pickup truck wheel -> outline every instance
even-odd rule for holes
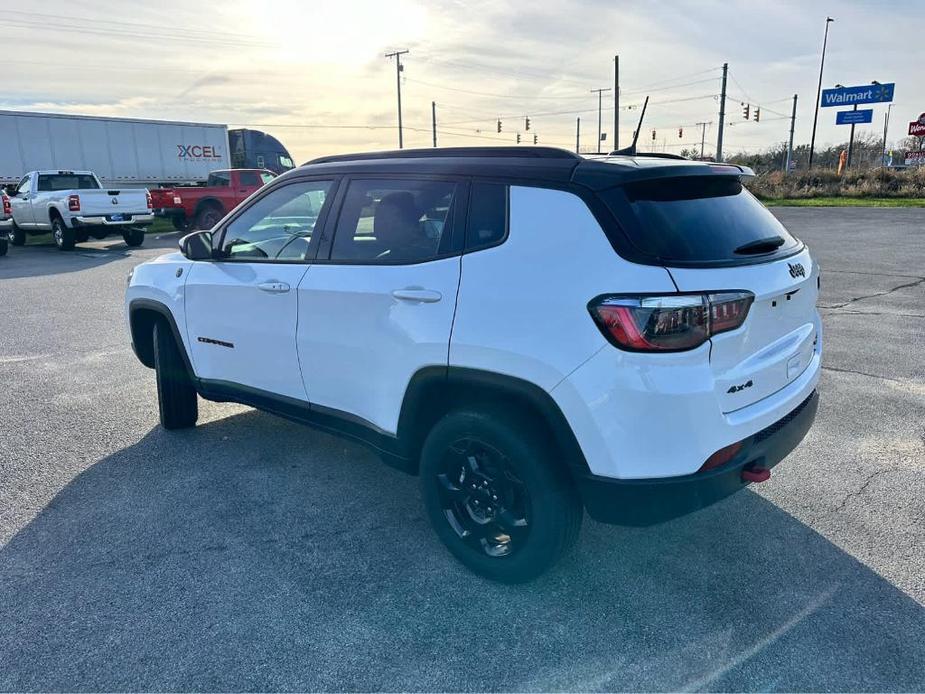
[[[195,229],[200,230],[208,230],[213,228],[221,219],[223,215],[221,209],[214,205],[207,205],[198,211],[195,218]]]
[[[136,229],[131,229],[123,233],[123,238],[126,244],[131,247],[136,247],[142,245],[145,234],[144,229]]]
[[[8,240],[5,238],[0,238],[0,256],[6,256],[8,249]]]
[[[193,427],[198,419],[198,409],[197,394],[191,382],[178,346],[170,329],[164,322],[158,321],[154,326],[153,336],[154,344],[154,356],[159,409],[160,425],[166,430]]]
[[[420,482],[427,512],[437,534],[453,555],[475,573],[504,583],[519,583],[533,579],[549,569],[577,539],[583,515],[583,508],[567,471],[554,460],[551,446],[539,435],[534,422],[499,408],[451,411],[438,422],[427,437],[421,453]]]
[[[52,232],[55,243],[60,250],[73,250],[76,240],[75,230],[67,227],[64,222],[60,217],[55,217],[52,221]]]
[[[13,222],[8,233],[8,239],[11,244],[15,246],[21,246],[25,244],[26,239],[26,235],[25,231],[17,226],[15,222]]]

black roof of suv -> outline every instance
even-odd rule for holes
[[[481,177],[541,181],[562,185],[575,182],[595,191],[636,180],[696,175],[752,176],[753,172],[746,167],[729,164],[692,161],[678,156],[658,154],[610,155],[588,158],[560,148],[507,146],[503,147],[463,147],[412,149],[326,156],[308,162],[297,170],[305,171],[309,166],[312,170],[343,173],[387,173],[477,175]]]

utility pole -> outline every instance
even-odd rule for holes
[[[851,167],[852,158],[853,150],[853,145],[855,129],[855,124],[853,121],[851,125],[850,132],[846,167],[846,169]],[[857,111],[857,105],[856,103],[851,111]]]
[[[617,54],[614,58],[614,85],[613,89],[614,97],[613,139],[612,151],[617,151],[619,148],[619,104],[620,100],[619,95],[619,57]]]
[[[580,153],[580,115],[576,120],[576,154]]]
[[[824,39],[821,57],[818,83],[817,88],[817,93],[812,132],[809,155],[808,168],[812,168],[814,156],[814,147],[821,96],[821,87],[827,42],[827,36],[829,24],[835,20],[830,17],[826,17]]]
[[[611,91],[609,87],[589,90],[593,93],[597,93],[599,98],[598,121],[598,131],[597,154],[601,154],[601,147],[602,123],[602,92]]]
[[[395,58],[396,64],[396,77],[397,93],[398,115],[398,127],[399,149],[403,148],[402,118],[401,99],[401,73],[403,69],[401,62],[401,55],[409,53],[408,49],[385,54],[386,58]]]
[[[884,166],[885,159],[887,146],[887,135],[890,115],[892,103],[888,105],[888,109],[885,115],[884,125],[883,144],[881,159],[881,166]]]
[[[703,160],[705,155],[704,156],[705,138],[705,130],[707,126],[711,122],[699,122],[695,124],[701,126],[702,130],[701,146],[700,155],[700,159]]]
[[[432,101],[432,127],[433,143],[433,147],[437,148],[437,141],[436,118],[435,103],[436,102]]]
[[[785,174],[789,174],[791,167],[793,148],[793,143],[798,96],[794,93],[793,102],[788,147],[785,166]]]
[[[722,69],[722,82],[720,99],[719,122],[716,153],[714,159],[718,162],[723,162],[723,142],[725,111],[726,92],[728,69],[728,63],[724,63]]]

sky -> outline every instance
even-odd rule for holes
[[[788,139],[793,94],[798,94],[795,144],[810,140],[825,17],[832,16],[822,87],[868,84],[873,80],[896,83],[888,141],[903,139],[909,123],[925,110],[925,46],[914,29],[925,25],[925,3],[918,0],[873,1],[597,0],[548,0],[525,2],[442,0],[262,0],[182,1],[36,0],[26,4],[6,4],[0,12],[0,39],[4,68],[0,78],[0,109],[207,122],[261,129],[279,138],[299,163],[329,153],[396,148],[398,143],[395,63],[384,54],[403,49],[401,83],[405,147],[431,146],[431,102],[435,103],[439,146],[514,144],[519,131],[524,142],[575,148],[577,118],[581,119],[581,149],[592,151],[597,141],[598,98],[592,89],[613,87],[613,56],[620,55],[620,145],[629,144],[644,96],[651,96],[640,140],[641,148],[672,152],[685,148],[699,149],[704,122],[707,155],[715,151],[722,63],[729,63],[725,153],[759,151]],[[835,126],[835,108],[820,110],[816,147],[846,141],[849,126]],[[605,148],[613,142],[613,94],[602,96]],[[874,124],[857,129],[882,135],[886,105],[874,105]],[[742,119],[742,102],[762,108],[760,123]]]

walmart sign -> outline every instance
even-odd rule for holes
[[[895,83],[833,88],[822,91],[821,107],[831,107],[861,104],[891,102],[893,98]]]

